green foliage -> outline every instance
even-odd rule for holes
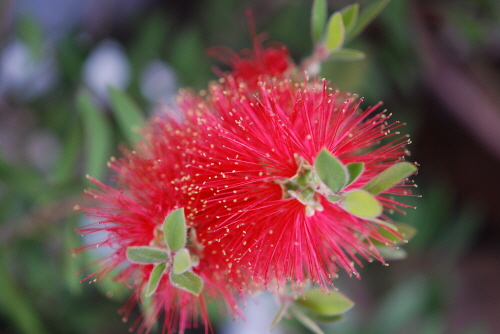
[[[131,246],[127,248],[126,256],[128,260],[134,263],[143,264],[149,264],[163,262],[167,260],[169,256],[169,254],[166,250],[155,247],[147,246]]]
[[[390,1],[391,0],[374,0],[369,3],[361,12],[358,18],[347,33],[346,40],[351,40],[361,33],[365,29],[368,24],[376,18]]]
[[[322,149],[316,158],[314,164],[315,169],[319,177],[323,183],[327,186],[335,193],[336,193],[343,189],[347,182],[349,176],[348,175],[346,167],[341,163],[339,159],[335,157],[326,149]]]
[[[109,89],[109,94],[112,105],[113,114],[114,114],[122,131],[128,139],[129,143],[133,143],[141,138],[140,134],[137,131],[143,127],[145,121],[141,111],[131,98],[125,93],[120,91],[114,87],[110,86]]]
[[[200,294],[203,288],[203,280],[199,276],[194,273],[189,271],[186,271],[181,274],[177,274],[173,273],[170,274],[170,280],[173,285],[181,289],[191,293],[197,296]]]
[[[354,189],[356,190],[349,191],[344,197],[341,202],[343,207],[349,212],[359,217],[364,218],[373,218],[379,216],[382,212],[382,206],[379,202],[373,195],[368,192],[364,190],[358,189]]]
[[[324,43],[328,51],[333,52],[339,50],[343,44],[345,36],[345,30],[342,17],[342,14],[337,12],[332,15],[329,20],[326,33],[325,43]]]
[[[326,293],[318,289],[311,289],[304,293],[304,298],[297,298],[296,303],[321,316],[330,316],[339,315],[346,312],[354,306],[354,302],[342,294],[338,292],[331,290]]]
[[[148,297],[152,295],[156,290],[159,284],[164,272],[166,265],[165,261],[157,265],[153,270],[149,279],[146,291],[146,297]]]
[[[191,269],[191,260],[190,255],[188,250],[184,248],[177,252],[174,257],[173,262],[173,270],[174,274],[181,274],[187,270]]]
[[[105,172],[106,164],[110,156],[111,150],[111,146],[112,128],[102,111],[97,106],[90,95],[87,91],[81,90],[76,97],[76,102],[82,118],[83,122],[85,140],[86,158],[87,165],[86,172],[92,176],[98,179],[102,178]]]
[[[365,190],[374,195],[376,195],[386,190],[400,182],[405,178],[417,171],[417,167],[410,163],[406,162],[402,162],[394,165],[390,167],[373,179],[367,184],[362,188]]]
[[[346,165],[349,177],[347,183],[347,185],[351,184],[353,182],[363,173],[364,169],[364,163],[360,162],[362,163],[351,163]]]
[[[324,28],[326,22],[327,14],[327,4],[326,0],[315,0],[313,3],[311,15],[311,32],[313,41],[316,43],[320,40],[323,34]]]
[[[187,233],[184,213],[184,209],[183,208],[172,211],[167,217],[166,216],[163,226],[165,241],[168,246],[172,252],[178,252],[185,246],[186,242]]]

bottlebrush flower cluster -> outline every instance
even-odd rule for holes
[[[106,246],[112,250],[111,255],[97,261],[98,269],[87,277],[96,281],[103,279],[115,269],[119,272],[113,279],[127,283],[135,292],[123,310],[126,319],[135,303],[147,299],[149,303],[142,317],[131,327],[147,333],[160,314],[165,313],[164,333],[183,332],[186,328],[197,326],[199,317],[207,332],[210,328],[206,307],[206,300],[218,300],[231,315],[241,316],[240,308],[246,295],[265,290],[280,294],[288,287],[297,295],[312,284],[326,291],[340,268],[356,276],[363,260],[384,262],[375,243],[390,244],[394,237],[404,239],[390,223],[387,213],[405,206],[394,199],[392,195],[405,195],[412,184],[405,178],[417,170],[412,164],[401,162],[408,153],[405,147],[410,139],[395,131],[401,124],[389,121],[389,116],[376,106],[361,110],[361,100],[354,95],[333,90],[325,79],[307,78],[293,63],[286,48],[264,48],[230,58],[231,70],[199,94],[185,89],[179,93],[178,112],[157,112],[142,131],[144,139],[131,150],[123,150],[123,158],[111,160],[109,164],[115,179],[115,186],[109,186],[91,178],[98,188],[86,191],[97,205],[81,208],[97,222],[78,231],[83,235],[106,231],[107,238],[103,243],[87,245],[81,249]]]

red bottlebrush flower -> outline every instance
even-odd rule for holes
[[[201,136],[196,141],[190,168],[202,181],[199,193],[202,205],[198,210],[197,222],[201,230],[209,232],[200,234],[200,239],[211,238],[223,243],[228,262],[264,284],[281,285],[291,282],[297,288],[310,281],[326,286],[340,267],[358,276],[355,264],[361,265],[360,258],[383,260],[373,243],[373,239],[385,243],[389,241],[379,233],[380,227],[398,236],[396,231],[383,222],[389,220],[386,216],[362,218],[346,209],[348,203],[327,198],[347,196],[351,190],[366,193],[362,188],[386,169],[404,159],[408,138],[392,131],[401,126],[397,121],[388,125],[385,113],[376,111],[378,104],[363,111],[359,109],[361,102],[351,95],[330,90],[326,82],[294,82],[288,79],[277,79],[261,82],[258,93],[240,84],[229,75],[223,80],[210,86],[205,102],[195,101],[189,94],[179,103],[187,118],[199,127]],[[314,179],[314,162],[324,147],[345,165],[362,162],[363,172],[355,180],[332,197]],[[377,194],[377,202],[383,204],[384,211],[399,210],[398,206],[406,206],[393,200],[389,195],[410,193],[404,188],[410,185],[398,179],[398,184]],[[378,142],[394,136],[395,140],[378,147]]]
[[[127,259],[127,248],[132,247],[150,246],[165,248],[161,241],[163,232],[162,225],[167,215],[177,208],[184,208],[188,227],[191,237],[188,241],[186,248],[199,259],[199,264],[193,266],[192,271],[204,280],[203,292],[198,296],[175,287],[168,281],[172,268],[167,268],[160,280],[157,288],[150,298],[145,314],[130,327],[148,333],[156,319],[165,312],[164,333],[183,333],[186,328],[197,326],[199,316],[208,333],[211,329],[205,306],[205,298],[224,300],[226,309],[234,316],[241,316],[236,299],[244,292],[248,279],[240,276],[235,270],[230,277],[226,272],[230,269],[221,254],[224,250],[219,243],[206,240],[201,244],[191,236],[205,232],[196,226],[196,214],[201,206],[199,202],[198,187],[192,180],[196,177],[187,173],[184,166],[191,164],[190,153],[191,141],[196,140],[197,135],[196,130],[170,119],[168,123],[158,117],[154,117],[144,131],[145,140],[137,145],[135,151],[124,150],[124,157],[120,159],[111,159],[109,166],[114,171],[116,186],[112,187],[90,178],[100,188],[86,191],[96,205],[76,208],[85,211],[87,216],[94,218],[98,221],[77,231],[83,235],[99,232],[105,232],[107,236],[105,240],[87,245],[74,251],[81,251],[98,247],[108,247],[111,251],[110,255],[96,261],[90,266],[99,265],[98,269],[86,277],[94,282],[104,279],[113,271],[117,271],[113,278],[116,282],[123,282],[134,290],[133,295],[121,311],[127,319],[136,302],[141,302],[154,266],[134,263]],[[239,281],[240,290],[236,289],[231,282],[233,279]]]
[[[225,46],[212,47],[207,50],[208,55],[231,67],[230,75],[241,84],[245,84],[251,89],[258,89],[258,80],[266,80],[271,77],[280,77],[294,68],[294,65],[290,57],[290,53],[285,45],[271,45],[264,48],[262,44],[264,39],[264,35],[256,36],[253,20],[249,18],[250,27],[253,38],[253,49],[245,49],[237,53]],[[222,77],[228,75],[217,69],[215,73]]]
[[[253,50],[244,50],[239,53],[237,53],[228,48],[223,46],[210,48],[207,53],[221,62],[230,66],[231,70],[230,74],[238,81],[247,85],[252,89],[256,89],[259,80],[264,80],[269,77],[279,77],[287,71],[292,69],[293,66],[288,49],[284,46],[271,46],[264,48],[258,43],[254,43],[256,44]],[[218,70],[217,74],[222,77],[226,75]]]

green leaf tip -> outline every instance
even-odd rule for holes
[[[355,3],[355,4],[347,6],[341,10],[341,12],[345,29],[346,33],[352,30],[357,21],[358,17],[359,9],[359,4]]]
[[[326,0],[314,0],[312,8],[311,17],[311,32],[312,38],[314,43],[316,43],[321,39],[324,29],[326,21],[327,13],[327,4]]]
[[[203,288],[203,281],[201,277],[190,271],[186,271],[181,274],[176,274],[172,272],[170,274],[170,280],[172,284],[176,287],[184,290],[198,296],[201,292]]]
[[[359,189],[354,189],[356,190],[349,191],[343,198],[341,202],[343,207],[349,212],[356,216],[363,218],[373,218],[379,216],[382,212],[383,208],[379,201],[371,194],[365,190]]]
[[[339,315],[349,310],[354,306],[354,302],[344,295],[338,292],[331,290],[326,293],[318,289],[305,291],[304,299],[300,298],[296,300],[296,303],[306,308],[312,312],[322,316],[332,316]]]
[[[390,188],[400,182],[404,179],[418,170],[413,164],[406,162],[400,162],[390,167],[385,170],[363,187],[363,189],[374,195],[376,195]]]
[[[146,291],[146,297],[148,297],[152,295],[156,290],[158,286],[164,271],[166,264],[165,262],[162,262],[155,267],[152,272],[149,279],[148,284]]]
[[[317,174],[323,183],[335,193],[337,193],[344,188],[347,182],[348,178],[348,173],[346,168],[339,159],[334,156],[325,148],[323,148],[316,158],[314,164],[315,169]]]
[[[177,252],[184,247],[186,243],[187,231],[186,222],[185,224],[184,207],[173,211],[166,217],[163,225],[165,241],[168,246],[172,252]]]
[[[126,251],[126,256],[128,260],[134,263],[143,264],[150,264],[162,262],[166,261],[168,259],[169,255],[168,251],[160,248],[148,246],[129,246]]]
[[[351,40],[364,30],[368,24],[374,20],[387,5],[391,0],[373,0],[364,8],[359,15],[357,20],[347,33],[346,36],[346,40],[349,41]]]
[[[192,265],[191,262],[191,258],[189,252],[186,248],[184,248],[180,250],[180,251],[176,253],[173,259],[173,272],[176,274],[180,274],[190,269]]]
[[[325,43],[326,48],[331,52],[338,50],[341,48],[344,42],[345,33],[343,21],[341,13],[337,12],[330,17],[328,24]]]
[[[364,170],[364,163],[362,162],[358,162],[360,163],[351,163],[346,165],[347,171],[348,169],[349,178],[347,184],[348,185],[355,181],[363,172]]]

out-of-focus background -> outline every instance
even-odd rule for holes
[[[110,155],[119,155],[118,144],[127,144],[127,136],[111,111],[108,84],[126,92],[147,116],[160,104],[173,104],[178,87],[190,86],[201,90],[214,76],[211,68],[218,63],[204,55],[207,47],[226,44],[236,50],[251,47],[244,10],[253,9],[258,31],[269,33],[270,39],[288,45],[296,62],[310,53],[312,48],[309,27],[311,1],[301,0],[177,0],[1,0],[0,5],[0,333],[43,334],[101,334],[126,333],[131,323],[122,323],[117,311],[131,292],[109,282],[90,285],[74,274],[100,254],[91,252],[73,257],[69,250],[85,242],[73,230],[86,221],[72,210],[87,184],[85,173],[105,180],[108,174],[105,164]],[[382,100],[395,119],[409,123],[402,131],[412,134],[411,159],[421,164],[416,192],[424,197],[407,200],[419,208],[395,219],[412,224],[420,232],[406,247],[408,258],[385,267],[375,263],[365,265],[361,280],[341,275],[336,286],[357,303],[344,322],[322,326],[326,333],[359,334],[422,333],[483,334],[500,332],[500,70],[500,2],[496,0],[394,0],[350,47],[362,50],[369,56],[360,62],[324,64],[322,75],[340,87],[365,97],[365,107]],[[215,333],[265,333],[278,307],[264,295],[248,303],[248,321],[235,323],[213,311]],[[298,322],[285,320],[273,333],[308,333]],[[353,1],[329,1],[330,13]]]

